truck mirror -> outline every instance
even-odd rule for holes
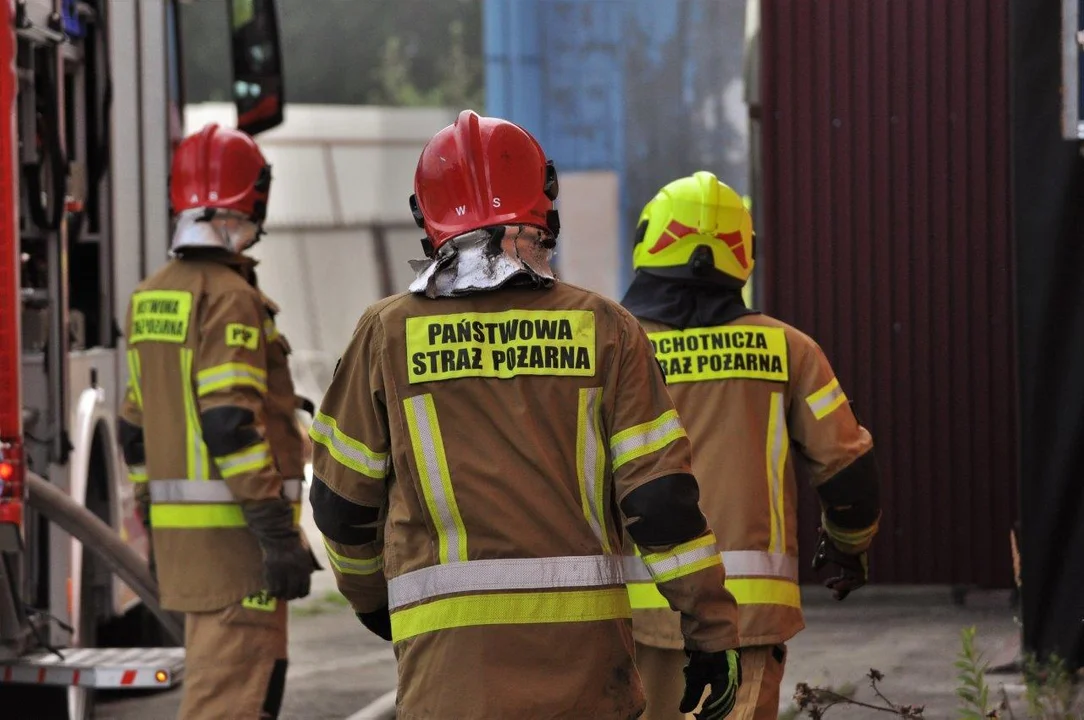
[[[275,0],[231,0],[228,4],[231,32],[231,48],[233,72],[232,93],[237,110],[238,128],[252,136],[282,124],[284,103],[281,53]]]

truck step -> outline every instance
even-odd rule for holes
[[[13,661],[0,663],[0,683],[75,686],[100,689],[168,689],[180,683],[183,677],[185,652],[183,647],[161,648],[66,648],[59,650],[64,659],[49,651],[32,652]]]

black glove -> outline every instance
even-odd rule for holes
[[[295,395],[295,399],[297,408],[302,410],[311,417],[315,417],[316,411],[316,407],[312,400],[306,397],[298,395]]]
[[[390,619],[389,608],[386,606],[378,610],[372,612],[366,613],[357,612],[356,615],[363,625],[373,633],[387,641],[391,641],[392,637]]]
[[[711,691],[704,703],[700,713],[694,716],[699,720],[721,720],[729,715],[734,707],[741,682],[741,669],[739,653],[734,649],[712,653],[695,651],[686,651],[689,657],[689,663],[684,669],[686,685],[679,709],[683,713],[689,713],[696,709],[706,687],[711,685]]]
[[[138,492],[136,495],[136,503],[139,511],[141,522],[148,536],[148,542],[151,535],[151,521],[150,517],[151,509],[151,503],[149,493],[145,492]]]
[[[298,528],[293,525],[293,511],[289,503],[282,499],[269,499],[244,503],[242,509],[250,531],[255,535],[263,552],[266,589],[269,596],[287,601],[305,597],[310,593],[311,575],[315,568],[310,550],[303,546]]]
[[[853,591],[865,585],[868,579],[868,560],[865,552],[855,555],[842,552],[832,541],[830,537],[824,529],[820,527],[818,545],[812,564],[813,570],[819,570],[830,563],[842,569],[840,574],[830,578],[824,582],[825,587],[833,591],[833,595],[836,600],[843,600]]]
[[[148,553],[147,558],[148,568],[151,576],[157,583],[156,561],[154,551],[152,528],[150,517],[150,502],[149,493],[143,492],[136,492],[136,501],[142,525],[146,533]]]

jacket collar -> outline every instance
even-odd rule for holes
[[[655,321],[679,329],[724,325],[740,317],[760,312],[746,307],[739,288],[727,287],[711,282],[698,282],[693,280],[665,278],[638,271],[620,304],[638,318]]]
[[[222,248],[202,247],[183,247],[174,251],[174,256],[182,260],[194,260],[217,263],[234,269],[251,284],[257,286],[255,269],[259,261],[246,255],[232,252]]]

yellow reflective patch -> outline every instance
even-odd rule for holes
[[[128,389],[133,402],[140,411],[143,407],[143,400],[141,390],[141,380],[140,359],[138,350],[129,348],[126,353],[129,368]]]
[[[635,610],[656,609],[671,609],[669,603],[661,593],[654,582],[647,581],[643,582],[629,582],[627,587],[631,608]]]
[[[181,389],[185,407],[186,446],[187,456],[187,478],[192,479],[208,479],[210,475],[210,467],[209,452],[202,438],[202,425],[198,408],[198,403],[192,391],[190,380],[194,361],[193,349],[184,347],[179,350],[182,371],[180,375]]]
[[[728,379],[753,379],[786,382],[789,378],[785,330],[781,328],[753,326],[718,326],[647,333],[668,384]]]
[[[664,413],[654,420],[623,430],[613,435],[609,441],[613,457],[612,466],[615,471],[626,463],[662,449],[679,438],[688,436],[675,409]]]
[[[315,442],[325,447],[334,459],[349,469],[375,479],[384,479],[387,474],[388,453],[377,453],[360,441],[347,435],[338,428],[336,419],[322,412],[317,412],[309,431],[309,437]]]
[[[273,464],[268,443],[264,441],[232,454],[215,458],[216,464],[223,478],[228,479],[247,473],[257,472]]]
[[[595,372],[595,320],[593,312],[580,310],[546,311],[511,310],[493,313],[466,313],[408,318],[406,324],[408,375],[410,384],[468,377],[510,378],[522,375],[594,376]]]
[[[197,389],[200,397],[225,389],[229,389],[238,386],[249,386],[264,394],[267,390],[266,380],[268,375],[264,369],[246,363],[232,362],[200,370],[197,374]]]
[[[798,585],[790,581],[772,578],[726,578],[725,587],[734,597],[738,605],[772,604],[796,608],[801,608],[800,590]],[[653,582],[630,582],[627,587],[632,610],[657,609],[669,609],[671,606]]]
[[[438,536],[438,554],[441,563],[468,561],[467,542],[467,533],[456,501],[443,441],[432,395],[427,394],[404,400],[404,410],[415,458],[419,472],[424,498]]]
[[[772,553],[784,552],[786,544],[786,523],[784,482],[788,451],[790,440],[787,427],[783,392],[772,392],[770,400],[765,450],[766,454],[766,475],[768,486],[770,525],[770,538],[768,551]]]
[[[768,604],[779,605],[796,608],[801,608],[800,588],[796,583],[786,580],[770,578],[728,578],[725,583],[726,589],[730,591],[739,605]]]
[[[277,606],[277,599],[269,596],[266,591],[262,590],[243,599],[241,603],[243,608],[260,611],[273,612]]]
[[[823,387],[807,397],[806,401],[817,420],[821,420],[846,402],[847,398],[840,385],[837,378],[833,377],[831,381]]]
[[[260,330],[255,327],[239,323],[230,323],[226,325],[225,336],[225,342],[228,347],[242,347],[251,350],[257,349],[259,342]]]
[[[488,625],[564,623],[601,621],[630,617],[630,605],[625,591],[619,587],[576,591],[550,591],[469,595],[446,598],[391,613],[392,641],[399,642],[424,633],[454,628]]]
[[[716,536],[710,532],[708,534],[690,541],[676,545],[671,550],[667,551],[652,553],[642,557],[644,562],[649,565],[660,563],[669,560],[678,559],[680,555],[691,551],[715,546],[717,542]],[[637,554],[640,554],[640,549],[638,545],[636,545]],[[719,558],[716,552],[713,556]]]
[[[165,342],[182,344],[186,340],[192,305],[192,294],[186,291],[172,291],[155,290],[134,293],[132,304],[132,317],[129,344],[150,341]]]
[[[370,558],[353,558],[340,554],[332,548],[326,536],[323,541],[329,561],[335,570],[344,575],[356,575],[363,576],[375,574],[383,570],[383,554]]]
[[[244,528],[248,525],[239,504],[232,503],[227,504],[213,503],[187,504],[175,504],[153,503],[151,507],[150,517],[152,527],[162,529]],[[300,521],[301,507],[299,502],[291,503],[295,525]]]

